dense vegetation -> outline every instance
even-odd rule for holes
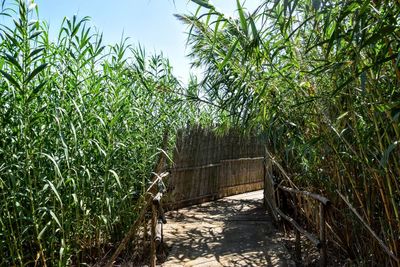
[[[27,6],[26,1],[2,1],[0,16],[4,22],[0,27],[0,219],[0,266],[46,264],[64,266],[69,264],[89,262],[88,257],[103,257],[105,245],[120,240],[136,216],[134,206],[145,187],[159,152],[164,132],[169,130],[172,142],[174,130],[199,117],[196,103],[186,104],[182,102],[186,95],[195,95],[196,86],[192,83],[189,91],[185,91],[172,74],[172,68],[167,59],[160,55],[146,56],[144,48],[128,46],[126,39],[113,46],[103,46],[102,36],[87,26],[88,18],[79,19],[75,16],[64,20],[55,41],[49,37],[49,30],[45,22],[35,20],[38,10],[34,4]]]
[[[183,88],[173,75],[169,61],[161,55],[146,56],[144,48],[131,46],[123,38],[119,44],[107,46],[102,43],[102,36],[87,25],[88,18],[65,18],[54,42],[45,21],[37,21],[37,7],[32,3],[28,6],[24,0],[2,0],[0,8],[0,73],[0,266],[46,264],[63,266],[73,263],[86,263],[104,256],[106,246],[120,240],[136,216],[134,206],[146,186],[165,132],[169,131],[173,142],[175,129],[200,120],[216,123],[226,129],[233,125],[240,126],[248,132],[265,131],[269,150],[291,175],[298,186],[327,195],[334,202],[328,219],[330,240],[358,265],[389,265],[390,258],[364,225],[368,225],[396,256],[400,251],[400,146],[400,67],[400,7],[397,1],[329,0],[260,1],[259,8],[249,13],[238,0],[236,18],[227,17],[206,0],[192,0],[199,5],[197,14],[177,15],[189,28],[188,43],[193,64],[206,72],[199,85],[194,78],[187,88]],[[361,222],[337,194],[345,195],[361,216]]]
[[[259,7],[250,13],[237,1],[237,17],[233,18],[224,15],[208,1],[196,0],[199,6],[197,13],[177,17],[189,26],[188,40],[194,65],[205,68],[205,76],[201,85],[207,90],[206,99],[221,108],[220,123],[226,126],[235,124],[247,129],[258,129],[267,131],[269,149],[295,179],[297,185],[328,195],[335,205],[330,214],[329,233],[334,243],[338,244],[345,254],[363,265],[389,265],[389,257],[364,225],[370,226],[396,256],[400,251],[400,175],[399,148],[400,134],[399,122],[400,110],[400,6],[398,1],[342,0],[259,1]],[[363,224],[343,202],[338,193],[345,194],[361,216]]]

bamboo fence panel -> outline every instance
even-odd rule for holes
[[[169,203],[171,208],[177,208],[212,200],[231,195],[262,189],[264,186],[264,177],[265,173],[264,160],[265,149],[261,136],[244,136],[233,130],[223,135],[218,135],[210,130],[195,126],[190,128],[179,131],[177,135],[176,146],[173,157],[174,164],[171,170],[171,175],[168,181],[169,195]]]

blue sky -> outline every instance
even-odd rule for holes
[[[98,0],[35,0],[39,7],[40,19],[48,21],[50,25],[50,32],[55,36],[64,17],[72,17],[75,13],[80,17],[91,16],[91,22],[103,35],[105,45],[119,42],[123,32],[125,37],[130,37],[130,43],[135,44],[139,43],[143,45],[149,54],[162,51],[164,55],[168,57],[174,69],[175,75],[185,84],[189,76],[189,59],[185,58],[187,51],[185,48],[186,37],[185,33],[186,27],[175,18],[173,14],[195,12],[198,5],[191,3],[187,0],[174,0],[116,0],[112,1]],[[233,16],[236,9],[236,0],[217,0],[212,2],[220,11]],[[252,0],[245,4],[251,12],[259,1]]]

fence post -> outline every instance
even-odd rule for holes
[[[268,195],[267,186],[267,158],[264,154],[263,167],[263,180],[264,184],[263,193],[263,201],[264,207],[268,207],[267,199]]]
[[[151,228],[151,239],[150,243],[151,247],[150,256],[150,265],[151,267],[155,267],[156,265],[156,245],[155,241],[156,237],[156,229],[157,217],[157,213],[156,208],[154,204],[151,205],[152,209]]]
[[[301,246],[300,232],[296,229],[295,230],[295,255],[296,259],[295,260],[296,266],[300,266],[302,265]],[[298,212],[299,201],[297,197],[297,195],[293,194],[292,197],[293,197],[293,201],[291,201],[294,208],[294,211],[295,221],[298,221],[299,217]]]
[[[320,253],[320,266],[322,267],[326,267],[327,265],[327,261],[326,256],[327,258],[326,248],[326,244],[325,217],[325,207],[323,203],[320,203],[319,207],[320,227],[320,240],[321,244]]]
[[[276,212],[276,209],[279,204],[277,198],[277,194],[276,189],[277,189],[272,177],[272,171],[271,158],[267,155],[269,155],[266,145],[265,147],[264,159],[263,163],[264,173],[264,204],[265,206],[272,215],[275,222],[278,222],[279,218]]]
[[[301,254],[301,246],[300,233],[296,228],[295,231],[295,255],[296,259],[295,260],[296,266],[301,266],[302,259]]]

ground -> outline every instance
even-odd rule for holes
[[[273,226],[272,219],[266,212],[262,205],[263,191],[256,191],[226,198],[169,212],[167,216],[168,223],[164,227],[164,241],[170,249],[166,261],[161,265],[166,267],[173,266],[194,266],[198,267],[209,266],[294,266],[294,262],[290,258],[289,254],[282,242],[282,234]]]

